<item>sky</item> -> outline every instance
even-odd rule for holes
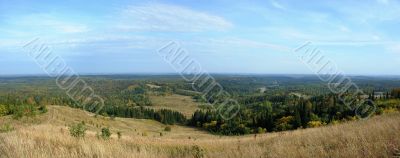
[[[308,42],[322,51],[323,55],[330,59],[346,74],[373,75],[400,75],[400,0],[359,0],[347,1],[343,0],[333,1],[307,0],[248,0],[244,1],[218,0],[203,1],[195,0],[157,1],[159,0],[143,1],[128,0],[110,1],[94,0],[96,1],[67,0],[63,1],[45,0],[26,1],[22,0],[0,0],[0,75],[19,74],[43,74],[44,72],[27,53],[22,46],[31,40],[38,38],[46,42],[54,52],[65,60],[69,67],[82,74],[111,73],[175,73],[174,69],[157,54],[157,50],[172,40],[177,42],[189,53],[190,57],[198,61],[204,70],[210,73],[245,73],[268,74],[310,74],[314,73],[293,53],[294,49]]]

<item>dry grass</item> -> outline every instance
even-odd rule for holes
[[[190,96],[186,96],[175,94],[171,94],[173,95],[160,96],[152,95],[151,94],[150,99],[154,105],[148,107],[158,109],[169,109],[180,112],[189,118],[198,108],[199,110],[198,106]]]
[[[190,128],[174,126],[171,132],[162,131],[164,125],[148,120],[126,119],[117,118],[116,121],[101,117],[95,118],[79,110],[63,107],[54,106],[49,109],[49,113],[39,117],[30,122],[31,119],[16,121],[9,118],[0,118],[0,124],[11,123],[16,125],[14,131],[6,133],[0,133],[0,157],[128,157],[192,157],[204,155],[204,157],[288,157],[386,157],[392,157],[396,149],[400,148],[400,113],[395,113],[374,117],[368,120],[351,122],[333,126],[276,133],[268,133],[254,137],[253,135],[233,137],[218,137]],[[70,136],[65,125],[85,119],[90,128],[85,139],[77,139]],[[95,124],[102,124],[110,127],[114,134],[111,140],[99,140],[94,136],[99,129]],[[118,130],[122,131],[123,139],[118,139],[114,133]],[[136,135],[141,132],[150,132],[149,136]],[[165,136],[155,135],[163,132]]]

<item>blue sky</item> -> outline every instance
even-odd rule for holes
[[[62,57],[71,68],[80,73],[171,73],[175,71],[157,54],[157,49],[171,41],[177,41],[189,52],[191,57],[197,60],[207,72],[216,73],[308,74],[313,73],[293,54],[292,50],[308,41],[322,50],[325,56],[331,58],[344,73],[351,74],[377,75],[381,74],[400,75],[398,68],[400,64],[400,1],[389,0],[341,1],[331,1],[309,0],[296,1],[292,0],[234,1],[227,0],[213,1],[184,0],[180,1],[106,1],[83,1],[79,0],[53,1],[44,1],[0,0],[0,74],[37,74],[44,73],[22,49],[23,43],[38,37],[52,47],[54,52]]]

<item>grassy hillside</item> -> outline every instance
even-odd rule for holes
[[[100,116],[95,117],[80,110],[66,107],[54,106],[49,106],[49,112],[35,118],[24,118],[20,120],[14,120],[9,117],[0,118],[0,127],[10,123],[15,129],[9,132],[0,133],[0,157],[392,157],[400,147],[400,113],[395,113],[374,117],[365,121],[355,121],[333,126],[275,133],[269,133],[256,136],[252,135],[232,137],[225,136],[221,137],[191,128],[178,126],[172,126],[172,132],[164,132],[165,125],[149,120],[115,118],[111,119]],[[84,120],[89,127],[86,136],[82,140],[69,136],[68,126]],[[110,140],[97,139],[96,134],[103,127],[109,127],[113,133]],[[122,138],[118,139],[116,133],[118,131],[122,132]]]

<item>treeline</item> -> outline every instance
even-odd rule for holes
[[[102,110],[101,114],[106,116],[119,117],[131,118],[144,119],[152,119],[160,122],[164,124],[184,124],[186,123],[186,119],[184,115],[179,112],[166,109],[157,110],[145,108],[146,107],[139,107],[135,108],[131,107],[123,107],[111,106],[107,106]]]
[[[19,119],[26,116],[27,117],[32,117],[42,113],[46,113],[47,111],[47,107],[44,105],[25,104],[16,105],[12,104],[0,104],[0,117],[2,116],[11,115],[15,119]]]
[[[300,128],[316,127],[328,124],[334,124],[343,121],[358,119],[354,107],[358,106],[361,102],[355,102],[348,107],[341,101],[337,95],[333,94],[312,97],[307,99],[295,97],[290,95],[269,97],[265,96],[249,96],[248,99],[242,99],[241,102],[244,103],[239,112],[233,119],[227,121],[221,118],[218,112],[210,110],[205,111],[201,110],[196,111],[188,122],[190,126],[202,128],[216,134],[229,135],[237,135],[253,133],[260,133],[278,131],[292,130]],[[391,94],[387,93],[381,97],[370,93],[368,96],[373,98],[376,102],[376,110],[373,114],[380,114],[388,110],[400,110],[400,103],[398,93],[394,92],[399,90],[394,90]],[[362,104],[370,104],[368,101]]]
[[[45,105],[59,105],[68,106],[74,108],[79,108],[91,112],[97,112],[98,109],[88,106],[84,106],[66,96],[52,95],[47,95],[26,96],[26,94],[12,93],[14,94],[9,94],[0,96],[0,115],[12,115],[18,118],[25,116],[34,116],[37,114],[46,112],[47,110]],[[98,113],[106,116],[123,117],[129,118],[148,119],[152,119],[160,122],[166,124],[186,124],[186,119],[184,115],[178,112],[170,110],[165,109],[157,110],[146,108],[142,106],[131,106],[125,105],[119,106],[112,104],[110,104],[106,102],[106,106]],[[136,92],[132,94],[132,99],[133,98],[138,96],[133,95],[140,92]]]

